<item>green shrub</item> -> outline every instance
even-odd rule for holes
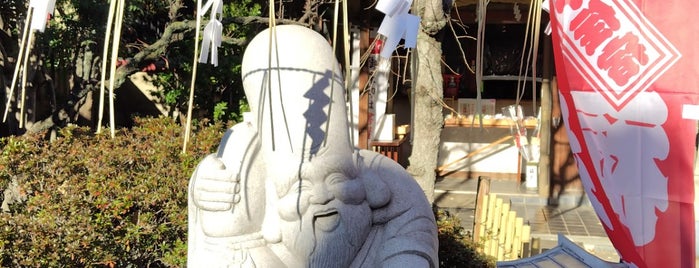
[[[0,193],[7,188],[14,190],[14,194],[0,195],[2,201],[12,201],[7,212],[0,212],[0,267],[77,267],[92,266],[115,267],[184,267],[186,262],[187,196],[188,180],[195,166],[203,157],[216,149],[224,130],[221,124],[208,125],[205,121],[195,126],[186,154],[181,154],[182,128],[168,118],[137,118],[133,129],[117,131],[115,139],[111,139],[107,131],[97,135],[87,128],[69,127],[62,129],[57,140],[48,143],[41,135],[0,138]],[[458,219],[443,210],[435,210],[439,231],[439,255],[441,267],[494,267],[494,261],[476,252],[476,247],[465,233]]]
[[[495,259],[477,252],[478,245],[473,242],[471,236],[469,236],[461,225],[460,219],[450,214],[448,210],[436,209],[434,211],[437,222],[439,243],[439,257],[440,267],[452,267],[465,268],[495,267]]]
[[[136,126],[129,130],[118,130],[114,139],[109,138],[108,130],[96,135],[88,128],[69,127],[62,129],[57,140],[49,143],[39,135],[27,135],[0,139],[0,192],[14,181],[15,199],[8,212],[0,213],[0,265],[4,267],[80,267],[84,266],[141,267],[186,266],[187,198],[188,179],[199,160],[215,150],[224,129],[221,124],[207,125],[205,121],[195,126],[186,154],[182,154],[182,127],[167,118],[136,118]]]

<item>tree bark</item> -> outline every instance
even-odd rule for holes
[[[417,75],[413,74],[414,92],[413,99],[413,123],[412,132],[413,138],[412,147],[412,153],[409,159],[410,165],[407,170],[416,180],[425,193],[427,198],[430,202],[434,202],[434,189],[441,131],[443,124],[441,100],[443,96],[441,66],[442,51],[440,42],[434,36],[447,23],[443,12],[441,0],[426,0],[416,4],[418,14],[422,20],[417,42],[417,57],[412,58],[417,60]]]

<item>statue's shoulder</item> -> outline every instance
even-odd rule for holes
[[[227,129],[222,138],[217,150],[216,156],[222,159],[223,162],[227,164],[234,162],[239,162],[244,155],[251,153],[259,147],[258,142],[257,131],[253,124],[249,122],[242,122],[234,125],[228,129]]]
[[[387,206],[375,211],[375,222],[380,222],[385,220],[394,218],[403,213],[409,210],[420,215],[432,215],[431,207],[423,191],[414,178],[401,166],[393,160],[375,152],[367,150],[358,150],[358,162],[360,162],[362,173],[368,173],[373,175],[368,179],[380,180],[387,190],[390,197],[390,201]]]
[[[367,168],[382,175],[386,175],[390,178],[395,178],[397,179],[402,178],[404,179],[409,178],[413,179],[406,170],[396,162],[389,158],[385,156],[370,150],[362,149],[357,150],[358,157],[358,161],[365,168]]]
[[[401,166],[391,159],[372,151],[364,150],[358,150],[358,161],[362,166],[362,173],[372,174],[364,178],[381,181],[390,195],[390,201],[384,206],[373,210],[373,221],[375,228],[368,239],[372,241],[363,247],[357,262],[353,263],[353,267],[437,267],[438,263],[437,252],[438,245],[437,238],[437,228],[430,204],[427,200],[423,191],[413,177]],[[367,189],[368,195],[373,192],[373,189]],[[381,184],[367,183],[373,187]]]
[[[396,191],[402,194],[406,194],[414,192],[423,196],[424,194],[414,178],[401,165],[389,158],[373,151],[361,149],[362,150],[358,150],[358,161],[360,165],[362,165],[363,172],[373,172],[382,180],[390,186],[394,192]]]

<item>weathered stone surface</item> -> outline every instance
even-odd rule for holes
[[[351,145],[340,68],[326,39],[311,30],[300,26],[284,25],[261,33],[250,42],[243,59],[243,82],[253,115],[250,121],[237,124],[227,131],[217,153],[202,160],[191,179],[189,192],[189,242],[188,265],[192,267],[437,267],[437,232],[434,217],[426,197],[413,178],[397,163],[374,152],[356,149]],[[270,35],[273,41],[270,51]]]

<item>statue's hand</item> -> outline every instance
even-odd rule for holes
[[[192,197],[196,206],[203,210],[210,211],[227,211],[232,209],[234,205],[240,201],[240,194],[239,175],[232,169],[227,169],[221,160],[213,155],[209,155],[201,162],[196,171],[192,189]]]

